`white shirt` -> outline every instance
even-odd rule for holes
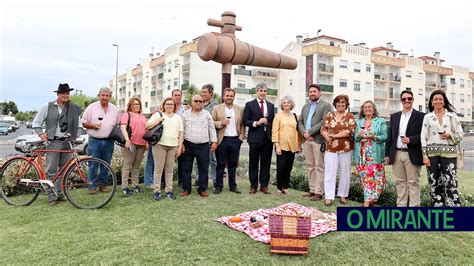
[[[233,108],[233,107],[229,109],[226,105],[224,109],[226,118],[228,118],[230,122],[226,127],[225,129],[224,136],[233,137],[238,136],[236,126],[236,120],[235,122],[236,116],[235,111]]]
[[[402,143],[401,140],[400,136],[406,136],[406,131],[409,120],[413,111],[413,109],[412,109],[408,112],[404,112],[402,111],[400,119],[399,130],[399,135],[397,139],[397,148],[407,148],[407,145]]]

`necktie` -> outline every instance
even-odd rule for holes
[[[260,109],[262,113],[263,116],[264,114],[264,104],[263,106],[264,102],[262,99],[260,102]]]

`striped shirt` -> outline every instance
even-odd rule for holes
[[[210,113],[206,110],[202,110],[199,112],[193,112],[192,109],[184,111],[182,116],[184,128],[184,139],[190,142],[197,144],[207,143],[212,142],[217,142],[217,137],[213,119]]]

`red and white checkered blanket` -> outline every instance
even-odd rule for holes
[[[261,226],[257,228],[252,228],[250,225],[250,218],[260,215],[267,217],[271,213],[287,215],[303,215],[312,217],[312,228],[310,238],[312,238],[330,231],[336,231],[336,213],[324,213],[314,208],[304,206],[294,203],[287,203],[272,209],[259,209],[238,214],[234,216],[225,216],[215,220],[230,227],[231,228],[244,233],[248,235],[255,240],[258,241],[269,244],[270,242],[270,237],[268,223],[268,219],[264,219]],[[231,217],[238,217],[242,218],[243,222],[230,222]]]

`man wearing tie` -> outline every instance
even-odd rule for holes
[[[267,87],[265,83],[261,83],[256,86],[257,99],[247,102],[244,109],[244,125],[249,128],[247,141],[250,147],[249,154],[249,164],[250,194],[255,194],[257,190],[259,181],[260,183],[260,191],[266,194],[270,194],[268,187],[270,176],[270,168],[273,144],[271,135],[272,127],[272,123],[274,116],[274,105],[271,103],[265,100],[267,93]]]
[[[318,84],[311,84],[308,89],[309,102],[304,105],[299,120],[298,127],[300,132],[304,138],[304,145],[303,150],[305,158],[308,175],[308,181],[310,190],[308,194],[304,195],[308,197],[312,200],[318,200],[322,199],[324,188],[324,150],[320,148],[324,141],[320,133],[321,128],[325,115],[333,110],[332,105],[324,100],[320,99],[321,89]]]

